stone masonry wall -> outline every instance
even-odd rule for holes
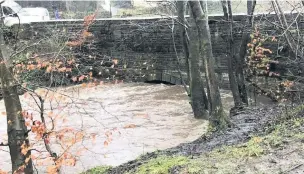
[[[138,81],[157,80],[166,81],[177,84],[181,83],[179,74],[177,72],[177,62],[176,55],[180,58],[182,63],[181,66],[182,71],[185,70],[182,47],[180,37],[177,30],[177,22],[175,22],[175,30],[172,30],[172,19],[166,18],[159,18],[155,17],[153,18],[102,19],[96,20],[89,30],[93,35],[92,39],[88,40],[86,44],[78,48],[73,48],[73,54],[82,61],[85,66],[92,66],[98,75],[101,71],[104,78],[119,78],[132,81]],[[222,16],[211,16],[209,21],[212,40],[213,53],[216,60],[216,71],[224,74],[227,70],[227,46],[225,38],[228,31],[228,27]],[[79,32],[83,29],[83,20],[71,20],[69,21],[54,21],[39,23],[31,23],[31,29],[38,38],[54,35],[58,33],[67,38],[75,38]],[[246,17],[244,14],[233,17],[236,22],[234,26],[235,43],[236,51],[241,40],[241,30],[243,26],[241,21]],[[118,59],[118,66],[110,70],[107,64],[113,59]],[[266,27],[265,32],[269,34],[274,34],[273,30],[267,28],[267,24],[263,23]],[[261,15],[255,18],[258,20],[264,18],[265,16]],[[273,19],[274,15],[268,15],[267,19]],[[175,41],[176,53],[175,51],[173,41],[173,35]],[[278,45],[272,44],[275,50]]]

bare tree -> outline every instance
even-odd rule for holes
[[[200,58],[202,58],[205,66],[205,70],[207,82],[210,92],[209,108],[211,117],[211,122],[218,127],[225,127],[227,122],[227,118],[223,110],[220,93],[218,84],[214,69],[215,61],[213,56],[211,42],[211,38],[208,20],[207,1],[192,0],[188,2],[191,9],[192,16],[195,22],[198,34],[200,51]]]
[[[235,108],[240,108],[244,105],[248,105],[247,90],[246,90],[244,74],[245,57],[247,53],[247,45],[249,41],[249,37],[250,31],[252,27],[252,18],[255,7],[256,1],[247,1],[247,13],[248,17],[244,19],[243,25],[244,24],[240,49],[236,49],[238,46],[234,43],[233,26],[234,26],[232,9],[230,0],[221,1],[225,19],[228,22],[229,28],[227,41],[228,45],[228,69],[229,79],[230,85],[234,100]]]
[[[287,43],[289,48],[295,57],[298,57],[303,58],[303,52],[299,50],[299,48],[289,29],[290,27],[288,23],[285,15],[278,1],[277,0],[273,0],[272,2],[271,0],[272,6],[277,16],[280,26],[285,30],[284,33],[284,37]]]
[[[202,61],[200,61],[200,52],[198,34],[195,24],[189,26],[190,33],[189,31],[189,41],[187,37],[187,31],[185,27],[185,19],[184,15],[185,11],[185,4],[182,0],[177,2],[178,15],[180,22],[179,28],[181,37],[182,38],[187,68],[190,85],[190,92],[191,104],[194,114],[195,118],[202,118],[208,120],[207,105],[207,99],[206,94],[204,88],[203,81],[200,69]]]
[[[178,16],[179,24],[180,37],[181,37],[183,47],[185,58],[185,63],[187,75],[188,80],[192,79],[191,78],[189,66],[189,40],[187,34],[186,25],[187,27],[187,22],[185,18],[185,13],[186,3],[183,1],[177,1],[176,4]]]
[[[72,1],[66,1],[65,3],[66,11],[69,12],[71,11]]]
[[[0,16],[1,17],[0,38],[0,63],[1,61],[0,68],[0,78],[2,90],[2,93],[4,100],[7,116],[7,127],[8,141],[7,146],[9,147],[12,165],[12,173],[19,172],[17,171],[22,171],[27,174],[32,174],[33,170],[32,161],[30,157],[32,152],[29,150],[25,151],[25,153],[21,153],[23,149],[27,149],[29,146],[28,133],[27,128],[25,124],[25,121],[22,115],[22,109],[20,100],[18,95],[17,88],[18,85],[14,79],[9,67],[11,66],[7,63],[10,58],[5,56],[4,52],[5,48],[6,50],[3,35],[3,27],[4,27],[3,23],[2,12]]]
[[[192,28],[191,26],[191,30],[189,33],[189,37],[191,41],[189,45],[189,50],[190,66],[191,78],[190,82],[191,100],[191,104],[193,109],[194,115],[197,118],[201,118],[208,119],[208,115],[206,111],[207,106],[205,101],[206,99],[206,94],[204,90],[203,80],[202,77],[200,69],[201,65],[200,64],[200,55],[198,34],[197,30]]]
[[[244,71],[245,61],[245,57],[247,53],[247,44],[249,43],[250,39],[250,32],[252,28],[253,19],[253,15],[255,8],[256,4],[256,0],[250,1],[252,0],[247,0],[247,19],[243,20],[245,21],[244,24],[245,24],[243,28],[242,39],[239,52],[240,53],[236,54],[236,77],[238,85],[240,96],[244,104],[248,105],[248,100],[246,87],[245,82]]]
[[[233,31],[233,19],[231,7],[231,1],[229,0],[223,0],[221,1],[225,19],[228,23],[229,27],[227,42],[228,52],[228,74],[229,78],[230,86],[232,93],[234,101],[235,107],[239,107],[242,106],[242,101],[240,95],[239,87],[237,81],[235,71],[235,66],[233,66],[234,61],[235,63],[236,56],[235,58],[235,53]]]

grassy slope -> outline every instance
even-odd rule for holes
[[[210,152],[202,154],[193,158],[181,156],[166,156],[162,155],[154,157],[148,160],[140,157],[138,160],[142,164],[138,167],[134,168],[130,167],[129,174],[152,174],[183,173],[194,173],[192,174],[211,173],[291,173],[304,170],[304,144],[304,117],[296,113],[300,112],[295,110],[288,115],[298,115],[300,116],[285,119],[267,128],[266,131],[252,137],[248,142],[232,146],[224,146],[214,149]],[[88,174],[105,174],[109,172],[109,167],[98,167],[85,172]]]
[[[151,16],[155,15],[166,14],[167,11],[171,14],[170,10],[163,10],[167,8],[163,7],[164,9],[160,8],[160,6],[156,7],[148,4],[145,4],[139,5],[133,8],[122,8],[118,9],[118,13],[117,16],[127,15],[128,16]],[[267,1],[258,1],[256,5],[255,12],[258,13],[267,13],[273,11],[272,8],[271,1],[269,0]],[[232,1],[232,9],[233,13],[245,13],[247,12],[247,8],[246,1],[242,0],[234,0],[236,1]],[[221,3],[220,1],[208,1],[208,12],[210,15],[215,14],[223,14]],[[284,1],[280,1],[281,6],[284,11],[288,12],[294,9],[294,6],[297,10],[302,5],[297,1],[290,1],[286,2]]]

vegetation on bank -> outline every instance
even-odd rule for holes
[[[265,160],[270,161],[275,164],[280,162],[275,161],[271,161],[276,155],[288,154],[282,151],[287,151],[294,152],[294,149],[297,149],[297,152],[304,152],[303,144],[302,143],[304,139],[304,118],[300,114],[303,110],[303,106],[300,106],[287,113],[281,115],[281,118],[272,125],[267,127],[264,131],[251,137],[247,142],[238,144],[233,146],[226,146],[224,145],[209,152],[196,157],[175,156],[167,155],[168,156],[161,155],[147,159],[143,157],[143,156],[137,159],[142,164],[135,168],[126,166],[129,170],[126,174],[167,174],[179,171],[179,173],[195,174],[206,173],[221,173],[250,172],[254,165],[259,163],[259,161]],[[268,164],[260,162],[260,164],[265,171],[258,171],[261,172],[271,172],[278,173],[294,169],[295,167],[291,166],[289,170],[279,165],[273,167],[265,166]],[[107,167],[97,167],[87,171],[86,174],[106,174],[111,173],[110,167],[106,166]]]
[[[113,168],[110,166],[100,166],[93,168],[87,171],[82,173],[83,174],[95,174],[106,173],[109,169]]]
[[[103,65],[103,60],[99,62],[89,54],[91,61],[84,72],[79,65],[87,61],[82,50],[94,50],[89,46],[97,43],[92,39],[94,35],[89,31],[90,26],[98,15],[97,10],[92,14],[84,17],[83,27],[71,37],[67,35],[67,30],[57,31],[60,35],[48,34],[51,38],[45,49],[41,46],[43,42],[32,38],[33,45],[26,43],[27,46],[21,44],[5,42],[10,40],[0,39],[2,45],[14,48],[14,54],[5,54],[5,47],[1,48],[1,64],[0,68],[2,92],[6,111],[1,114],[7,116],[7,127],[8,141],[0,145],[9,147],[12,164],[12,173],[33,173],[33,160],[37,160],[37,156],[32,155],[32,143],[39,142],[44,143],[47,155],[52,164],[46,168],[49,174],[59,173],[62,166],[76,166],[77,159],[72,152],[68,152],[72,146],[86,138],[95,140],[96,134],[87,134],[84,130],[79,132],[69,127],[61,129],[56,128],[54,119],[59,118],[65,123],[65,119],[54,116],[52,105],[47,112],[46,103],[54,101],[58,104],[68,98],[48,95],[51,87],[78,83],[82,83],[82,87],[103,84],[103,82],[93,78],[93,65],[98,64]],[[232,10],[232,1],[226,0],[218,4],[217,8],[222,9],[229,29],[227,40],[228,69],[230,85],[234,100],[235,110],[242,109],[248,105],[247,94],[245,80],[254,88],[254,94],[258,93],[269,97],[275,101],[286,101],[290,98],[293,102],[295,92],[304,91],[300,88],[296,88],[295,83],[302,82],[302,61],[304,57],[298,42],[295,38],[295,27],[286,23],[286,18],[278,1],[272,1],[272,5],[276,15],[280,16],[276,22],[281,24],[278,30],[266,35],[271,41],[276,42],[282,38],[280,32],[284,31],[284,37],[288,44],[290,53],[288,57],[295,66],[278,61],[279,51],[268,49],[262,45],[265,40],[263,30],[267,29],[264,23],[254,23],[252,16],[255,11],[256,2],[247,1],[247,19],[242,22],[242,38],[239,53],[233,48],[237,43],[237,38],[234,34],[234,28],[233,15],[236,11]],[[188,9],[184,8],[186,4],[181,1],[174,6],[164,10],[169,10],[168,16],[178,11],[178,24],[184,55],[185,64],[189,85],[183,84],[188,95],[195,118],[200,118],[210,121],[216,130],[224,129],[232,125],[224,112],[215,70],[215,58],[213,54],[211,35],[208,18],[207,1],[195,0],[188,3]],[[288,113],[285,121],[269,128],[264,135],[256,135],[244,143],[232,146],[219,145],[210,152],[205,152],[195,157],[160,155],[150,158],[140,158],[136,165],[126,166],[126,170],[117,172],[120,174],[124,172],[141,174],[146,173],[187,173],[211,173],[215,172],[230,173],[237,171],[243,171],[242,166],[247,166],[254,160],[271,154],[282,147],[287,148],[292,144],[296,144],[303,139],[302,118],[291,118],[288,115],[296,115]],[[18,94],[18,87],[28,91],[38,108],[35,114],[39,119],[34,119],[33,115],[23,108]],[[113,173],[113,169],[109,167],[97,167],[86,172],[89,173]],[[54,139],[64,145],[61,150],[63,154],[58,154],[51,149]],[[106,66],[113,68],[119,61],[113,58],[111,52],[110,56],[104,55],[111,63]],[[174,38],[174,25],[172,25],[172,40],[177,63],[180,65]],[[256,81],[259,76],[265,77],[265,88],[260,87]],[[271,84],[273,91],[268,85],[268,77],[272,77],[278,84]],[[251,37],[248,29],[253,27],[253,23],[258,25]],[[36,135],[36,140],[30,142],[28,136],[30,132]],[[279,73],[276,68],[278,64],[287,66]],[[134,10],[123,12],[122,16],[131,16]],[[38,92],[32,91],[37,87],[42,87],[47,90]],[[39,46],[38,50],[30,53],[30,47]],[[190,8],[192,18],[184,18]],[[278,52],[274,59],[270,59],[271,52]],[[105,147],[112,138],[108,138],[104,143]],[[149,10],[138,9],[140,14]],[[23,47],[20,51],[15,52],[19,45]],[[292,75],[286,76],[285,72],[290,71]],[[102,75],[102,71],[98,69],[97,74]],[[113,69],[113,73],[118,74],[119,66],[117,71]],[[43,154],[39,152],[41,159],[44,160]],[[72,53],[65,56],[64,51]],[[280,56],[286,57],[282,50]],[[101,48],[97,54],[104,52]],[[86,79],[90,83],[83,83]],[[203,89],[207,89],[207,96]],[[67,138],[68,134],[74,138]],[[190,19],[189,28],[187,19]],[[202,83],[205,78],[207,83]],[[63,110],[62,106],[57,109]],[[226,139],[230,140],[229,134]],[[249,47],[249,57],[247,54]],[[236,62],[235,67],[232,62]],[[206,76],[202,77],[203,72]],[[49,121],[45,120],[49,117]]]

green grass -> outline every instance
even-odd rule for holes
[[[181,156],[172,156],[174,157],[168,156],[159,156],[158,158],[152,159],[146,163],[139,167],[135,173],[138,174],[148,174],[146,173],[153,174],[167,174],[172,167],[177,166],[181,166],[186,164],[190,161],[189,160],[187,157]]]
[[[146,8],[148,7],[138,7],[134,8],[123,8],[119,9],[116,16],[113,17],[122,16],[150,16],[158,14],[158,10],[156,8],[152,7]]]
[[[87,171],[82,173],[83,174],[106,174],[107,171],[113,167],[109,166],[99,166],[94,168],[93,168]]]
[[[304,132],[300,129],[304,124],[304,118],[290,118],[285,120],[270,127],[271,131],[269,131],[266,135],[258,137],[258,136],[251,138],[248,142],[239,145],[231,146],[224,146],[202,155],[197,159],[190,161],[188,166],[185,170],[189,173],[233,173],[239,170],[239,166],[243,165],[248,165],[247,161],[251,159],[260,157],[268,154],[271,150],[280,149],[288,144],[285,142],[299,142],[304,139]],[[300,106],[289,113],[296,115],[302,106]]]

